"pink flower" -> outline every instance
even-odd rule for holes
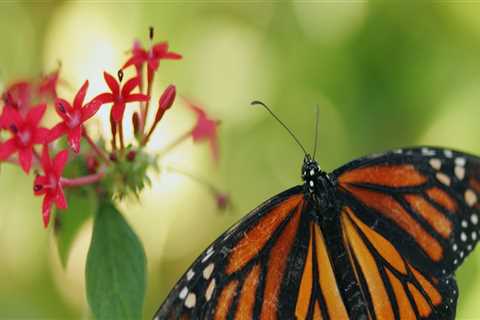
[[[18,111],[11,107],[5,107],[3,116],[5,124],[9,129],[12,135],[12,137],[0,145],[0,160],[7,160],[14,152],[18,152],[20,165],[27,175],[30,169],[34,150],[33,147],[36,144],[45,144],[49,133],[48,129],[39,127],[39,124],[46,110],[46,105],[43,104],[36,107],[31,108],[25,117],[22,117]]]
[[[59,70],[58,70],[44,76],[41,80],[38,87],[38,94],[42,97],[56,99],[57,97],[57,87],[59,80]]]
[[[168,42],[163,42],[153,45],[148,51],[142,48],[138,41],[135,41],[132,50],[132,55],[127,61],[121,69],[125,69],[133,64],[136,68],[138,74],[145,63],[147,63],[148,79],[149,83],[152,81],[154,72],[158,69],[160,60],[178,60],[182,58],[180,54],[173,52],[168,51]]]
[[[131,93],[139,84],[140,78],[138,77],[133,78],[127,81],[124,86],[120,90],[120,84],[113,76],[106,72],[104,72],[104,78],[111,92],[106,92],[101,94],[93,99],[101,102],[101,104],[109,103],[113,103],[111,114],[112,118],[116,123],[120,122],[123,118],[126,103],[138,101],[137,102],[147,101],[149,98],[149,96],[139,93]]]
[[[218,134],[217,130],[220,123],[218,120],[211,119],[203,109],[199,106],[192,103],[185,99],[184,99],[189,107],[194,111],[197,117],[197,121],[191,133],[194,142],[199,142],[208,141],[211,149],[212,154],[214,159],[218,162],[219,156],[218,138]]]
[[[5,105],[12,107],[18,110],[23,113],[25,111],[30,107],[32,95],[32,86],[30,82],[24,81],[21,81],[14,83],[8,87],[6,91],[2,95],[2,99]]]
[[[58,153],[52,161],[49,154],[48,148],[45,144],[41,158],[41,164],[45,175],[39,175],[35,178],[34,185],[34,194],[37,196],[44,195],[42,210],[43,221],[45,228],[47,227],[50,219],[52,205],[55,203],[56,207],[60,209],[64,209],[67,208],[67,204],[61,182],[61,176],[68,159],[68,151],[64,150]]]
[[[65,100],[58,97],[55,102],[56,111],[63,121],[54,126],[51,130],[49,137],[49,142],[53,141],[65,134],[67,134],[69,144],[73,150],[77,153],[80,151],[80,140],[82,135],[83,123],[89,119],[97,112],[101,105],[100,101],[93,100],[85,105],[83,104],[87,89],[89,84],[87,79],[77,93],[73,102],[73,106]]]

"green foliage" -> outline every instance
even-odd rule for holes
[[[92,240],[87,258],[86,273],[87,298],[95,319],[141,319],[146,285],[146,257],[141,242],[121,214],[109,200],[104,200],[100,205],[96,214]]]

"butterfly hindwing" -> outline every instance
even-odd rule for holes
[[[349,249],[349,255],[351,262],[355,269],[357,281],[362,289],[363,298],[367,303],[370,319],[454,319],[458,294],[455,280],[453,275],[437,278],[421,272],[416,268],[396,250],[395,246],[380,234],[362,222],[351,208],[346,207],[342,210],[341,219],[345,242]]]
[[[480,158],[451,150],[425,147],[399,150],[381,155],[359,159],[333,172],[331,176],[338,184],[338,199],[352,207],[360,219],[390,241],[402,255],[407,257],[411,264],[425,272],[439,277],[453,272],[473,249],[478,241],[480,226],[479,222],[480,208],[476,198],[480,195]]]

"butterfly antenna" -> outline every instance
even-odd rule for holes
[[[252,101],[250,105],[255,106],[259,105],[263,107],[280,123],[289,133],[297,143],[305,154],[307,155],[308,154],[306,150],[303,145],[302,145],[298,139],[288,127],[278,118],[266,104],[260,101],[254,100],[256,101]]]
[[[319,123],[319,107],[320,106],[316,105],[316,113],[315,130],[314,148],[313,155],[313,156],[314,161],[316,157],[317,143],[318,139]]]

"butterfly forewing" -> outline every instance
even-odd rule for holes
[[[416,267],[429,274],[440,276],[452,273],[473,249],[478,241],[480,212],[477,198],[480,194],[480,159],[463,153],[437,148],[414,148],[400,150],[375,157],[364,158],[353,162],[335,171],[331,176],[338,181],[339,195],[341,201],[351,206],[362,221],[377,231],[391,242],[403,257],[405,257]]]
[[[302,212],[304,203],[302,187],[295,187],[282,193],[261,205],[220,237],[197,259],[178,282],[156,314],[156,319],[225,319],[229,316],[237,314],[243,319],[253,319],[256,315],[263,314],[276,313],[281,306],[275,303],[259,304],[259,294],[268,297],[278,297],[280,293],[281,277],[286,271],[291,259],[290,252],[296,243],[298,231],[302,222]]]

